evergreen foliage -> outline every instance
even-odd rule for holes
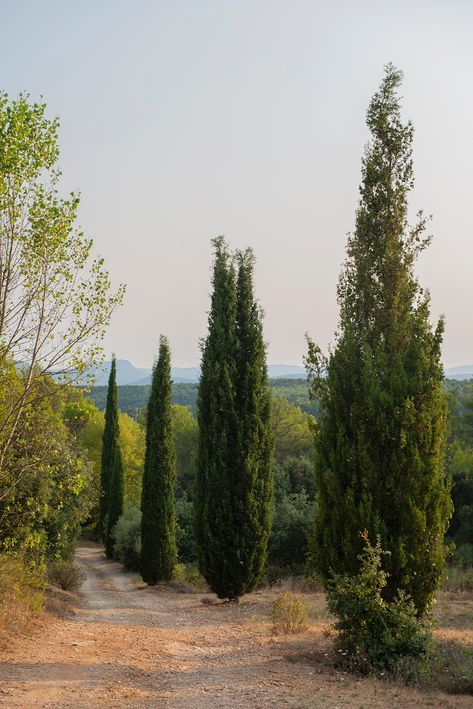
[[[115,532],[115,527],[123,512],[124,484],[124,470],[122,454],[118,439],[115,449],[113,463],[111,471],[109,495],[109,506],[107,518],[106,538],[105,542],[106,554],[109,558],[113,558],[114,554]]]
[[[272,495],[270,398],[261,321],[262,315],[253,295],[253,256],[250,250],[237,255],[237,270],[223,238],[214,239],[215,255],[212,295],[208,335],[203,345],[201,376],[198,398],[199,438],[195,503],[196,537],[200,570],[215,593],[221,598],[236,599],[253,589],[261,576],[266,558],[271,521]]]
[[[124,477],[122,456],[119,441],[118,401],[116,379],[116,360],[113,356],[108,385],[107,402],[105,413],[105,422],[102,441],[100,500],[100,530],[105,543],[106,553],[109,558],[113,558],[113,529],[123,510],[123,497]]]
[[[176,467],[171,411],[172,391],[170,351],[167,339],[161,335],[158,359],[153,370],[151,391],[147,412],[146,446],[141,505],[142,514],[141,529],[141,573],[143,580],[150,584],[165,580],[170,580],[177,560],[175,531],[174,486]]]
[[[387,600],[393,600],[401,590],[411,596],[419,614],[427,608],[441,577],[444,560],[443,540],[451,508],[448,483],[443,469],[447,410],[442,385],[441,347],[443,331],[443,319],[433,330],[429,322],[429,294],[421,289],[412,271],[417,256],[430,242],[423,234],[427,222],[420,212],[418,223],[410,228],[407,221],[407,196],[413,184],[412,157],[413,125],[401,121],[397,90],[403,75],[389,64],[379,91],[375,94],[368,109],[367,121],[372,137],[362,162],[362,181],[354,234],[349,236],[347,260],[338,285],[340,320],[336,346],[327,360],[318,347],[309,341],[308,370],[323,411],[318,438],[316,526],[312,549],[317,570],[327,580],[333,575],[355,575],[359,568],[359,556],[362,551],[360,532],[366,529],[372,539],[379,536],[382,548],[390,552],[383,560],[384,570],[389,574],[383,594]]]

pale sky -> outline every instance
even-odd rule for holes
[[[336,286],[345,250],[347,232],[353,228],[363,146],[368,138],[364,112],[383,76],[383,65],[391,61],[404,71],[403,115],[415,124],[414,165],[417,185],[411,199],[412,214],[420,208],[433,215],[431,248],[422,255],[417,269],[422,284],[431,289],[433,318],[446,314],[444,361],[447,366],[473,363],[473,29],[472,0],[326,0],[30,0],[0,1],[0,87],[14,97],[21,91],[45,98],[50,116],[59,115],[64,193],[78,189],[82,194],[80,223],[105,258],[115,284],[127,282],[125,305],[114,316],[105,347],[138,366],[151,366],[160,332],[169,335],[175,366],[195,366],[199,360],[198,339],[205,335],[210,288],[211,238],[223,233],[234,247],[253,246],[257,259],[255,290],[266,313],[265,328],[270,362],[300,364],[305,350],[305,330],[324,348],[332,341],[337,324]]]

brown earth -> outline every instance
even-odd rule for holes
[[[19,639],[0,657],[0,705],[5,707],[86,708],[118,707],[190,709],[272,709],[283,707],[298,709],[348,707],[364,708],[449,707],[473,707],[472,697],[447,695],[440,692],[423,692],[387,682],[357,678],[332,669],[325,658],[330,651],[329,625],[322,594],[306,594],[312,606],[312,618],[308,632],[288,638],[273,637],[267,613],[276,591],[264,591],[248,595],[239,605],[202,603],[203,594],[181,593],[170,587],[148,588],[116,564],[105,559],[101,548],[88,543],[77,550],[76,560],[87,575],[77,607],[66,617],[48,616],[33,637]],[[455,627],[455,617],[445,632],[467,642],[473,639]]]

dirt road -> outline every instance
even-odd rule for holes
[[[385,683],[356,679],[332,670],[316,659],[323,650],[325,617],[317,618],[317,599],[313,593],[314,620],[309,632],[294,639],[272,639],[267,617],[271,592],[250,595],[237,606],[225,604],[209,605],[202,603],[202,594],[180,593],[172,589],[148,588],[123,571],[119,565],[105,559],[100,548],[91,545],[78,548],[77,561],[88,575],[81,592],[82,600],[74,614],[65,618],[49,618],[41,633],[30,639],[24,639],[2,655],[0,666],[0,707],[27,707],[93,709],[118,707],[192,709],[257,709],[331,707],[453,707],[468,706],[468,698],[427,694]]]

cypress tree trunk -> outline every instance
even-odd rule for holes
[[[236,599],[253,588],[260,576],[265,562],[271,515],[272,498],[270,408],[260,310],[254,302],[252,290],[252,256],[250,252],[239,256],[238,279],[223,237],[213,241],[216,252],[213,275],[213,286],[208,335],[204,343],[198,401],[199,438],[195,506],[196,538],[200,569],[213,591],[221,598]]]
[[[110,488],[116,448],[118,444],[119,429],[118,426],[118,398],[116,380],[116,359],[113,355],[108,383],[107,398],[105,413],[105,422],[102,441],[101,468],[100,493],[99,522],[99,530],[103,541],[106,542],[107,532],[107,522],[110,504]]]
[[[166,337],[160,336],[159,356],[154,368],[147,417],[146,449],[142,491],[141,554],[141,573],[143,580],[150,584],[170,579],[176,563],[175,518],[174,507],[175,455],[172,431],[171,409],[172,395],[171,367],[169,346]]]
[[[443,539],[450,512],[449,486],[444,471],[444,452],[446,429],[446,407],[442,390],[443,374],[441,358],[443,319],[433,331],[429,321],[429,295],[420,288],[413,272],[415,258],[430,241],[423,236],[426,221],[420,213],[418,223],[411,229],[407,222],[407,195],[413,184],[412,155],[413,126],[401,122],[397,89],[403,75],[390,65],[386,69],[385,78],[367,110],[367,123],[373,136],[363,159],[361,193],[354,233],[349,236],[346,263],[338,285],[340,321],[335,349],[326,361],[317,346],[309,342],[308,369],[314,383],[314,394],[320,397],[323,411],[317,445],[316,475],[318,492],[313,553],[317,570],[326,580],[333,574],[356,574],[362,543],[360,533],[366,528],[372,540],[379,533],[382,547],[390,552],[384,563],[389,574],[386,597],[391,600],[401,588],[411,595],[420,614],[428,607],[441,576],[444,559]]]

